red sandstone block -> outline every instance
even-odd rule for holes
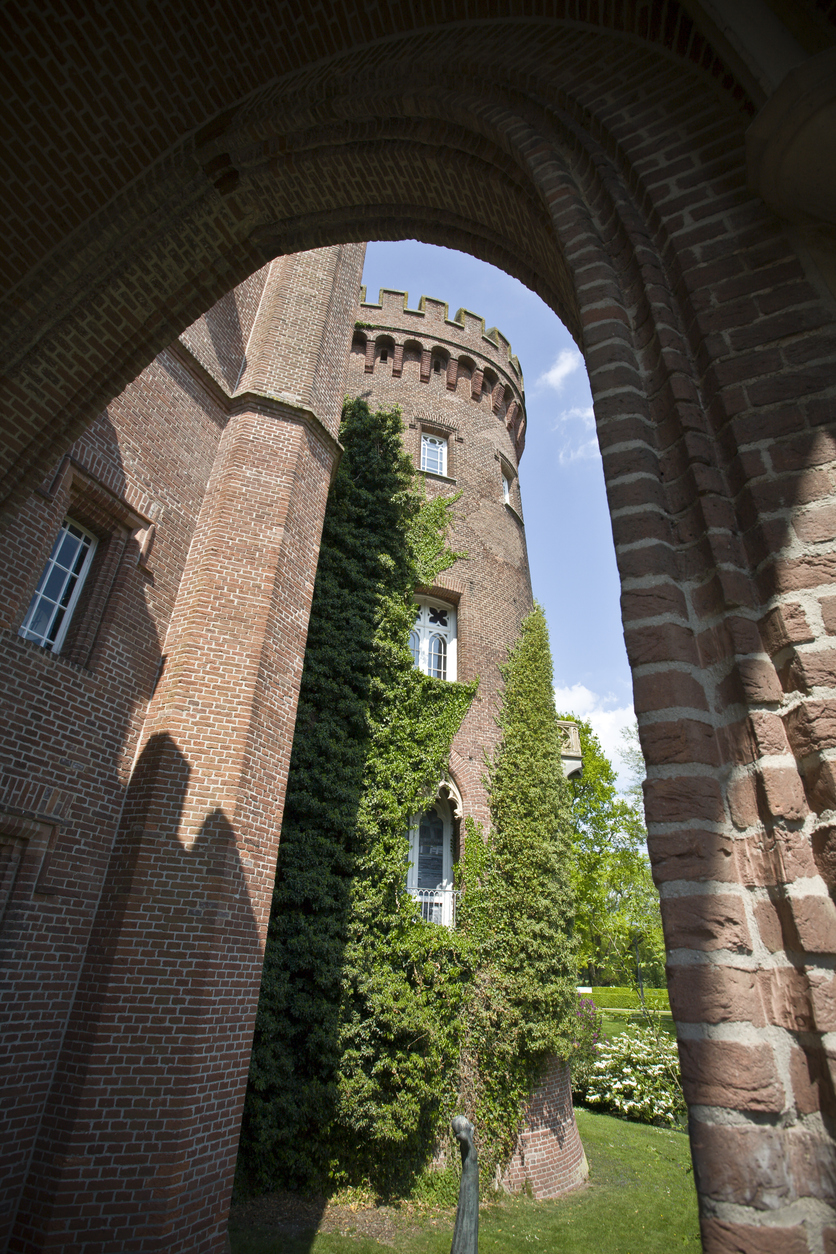
[[[712,1217],[702,1217],[700,1227],[705,1254],[810,1254],[804,1226],[759,1226],[731,1223]]]
[[[751,970],[707,963],[681,966],[670,964],[667,969],[670,1002],[675,1021],[685,1023],[713,1023],[745,1021],[761,1027],[765,1022],[757,974]]]
[[[776,755],[782,755],[789,752],[789,746],[783,722],[777,715],[761,710],[753,710],[749,716],[749,723],[758,753],[765,756]]]
[[[699,666],[699,658],[694,635],[688,628],[676,623],[664,623],[651,626],[636,626],[625,631],[625,641],[630,659],[633,666],[649,663],[671,662],[681,662]]]
[[[662,835],[650,834],[649,843],[654,880],[657,884],[678,880],[708,880],[735,881],[739,873],[736,842],[731,836],[709,830],[686,829]]]
[[[713,727],[696,719],[681,718],[674,721],[647,724],[642,729],[642,749],[648,765],[664,765],[670,763],[700,763],[708,765],[720,765],[720,753],[717,736]]]
[[[675,822],[691,824],[695,821],[710,821],[723,822],[724,816],[723,799],[718,782],[711,776],[696,776],[686,775],[673,778],[647,780],[644,786],[645,809],[649,823],[668,823]]]
[[[689,1104],[716,1106],[749,1111],[780,1112],[785,1106],[785,1093],[777,1074],[772,1048],[766,1045],[752,1045],[729,1041],[687,1039],[678,1041],[684,1093]]]
[[[782,925],[782,917],[786,926],[791,924],[788,908],[785,901],[777,904],[769,900],[763,900],[756,903],[754,907],[754,914],[760,937],[765,946],[772,952],[779,952],[786,947]]]
[[[807,691],[817,686],[832,687],[836,686],[836,650],[829,649],[812,652],[808,651],[797,655],[793,660],[792,667],[793,678],[798,681],[797,686]]]
[[[812,1045],[804,1049],[793,1044],[790,1059],[790,1071],[796,1106],[800,1114],[810,1114],[820,1110],[826,1115],[832,1118],[836,1107],[832,1083],[829,1072],[828,1061],[824,1050]]]
[[[809,896],[790,898],[790,906],[793,920],[802,948],[811,953],[831,954],[836,952],[836,907],[830,897]]]
[[[708,705],[702,684],[687,672],[669,669],[664,672],[634,676],[634,704],[637,713],[652,712],[680,707],[689,709],[708,710]]]
[[[832,1198],[836,1178],[829,1139],[798,1129],[780,1129],[769,1127],[734,1127],[711,1125],[691,1119],[691,1135],[698,1189],[716,1201],[752,1206],[760,1210],[771,1210],[802,1197]]]
[[[631,624],[644,618],[655,617],[681,620],[687,622],[688,610],[685,598],[681,590],[673,584],[660,583],[651,588],[637,588],[623,591],[621,596],[622,612],[625,628]]]
[[[762,764],[758,769],[758,775],[764,787],[766,803],[771,817],[797,821],[803,819],[809,811],[801,780],[794,767],[775,767]]]
[[[783,718],[789,742],[796,757],[800,759],[821,749],[836,747],[836,711],[832,702],[813,699],[804,702],[787,713]]]
[[[836,597],[823,597],[820,601],[822,616],[826,631],[830,634],[836,634]]]
[[[660,899],[667,949],[686,948],[707,951],[725,949],[738,952],[751,952],[751,940],[742,900],[734,894],[702,894]]]

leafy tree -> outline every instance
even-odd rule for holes
[[[574,720],[579,726],[583,766],[582,776],[570,780],[574,834],[574,881],[579,964],[590,984],[630,984],[637,978],[636,949],[643,981],[658,987],[664,984],[664,952],[658,894],[652,880],[646,848],[646,834],[641,803],[641,782],[645,773],[636,733],[628,740],[626,757],[634,779],[626,797],[618,793],[616,773],[589,723],[569,713],[560,717]]]
[[[502,671],[505,684],[499,722],[503,737],[488,771],[491,829],[487,838],[470,822],[465,841],[464,898],[460,918],[462,930],[474,947],[475,977],[469,992],[465,1042],[462,1055],[464,1100],[490,1150],[487,1167],[510,1152],[525,1114],[526,1104],[543,1064],[553,1055],[568,1056],[574,1043],[577,1004],[575,943],[572,938],[573,902],[571,878],[571,801],[561,762],[561,740],[554,704],[551,657],[544,613],[538,605],[522,624],[520,635]]]

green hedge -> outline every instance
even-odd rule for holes
[[[601,987],[592,989],[591,994],[582,994],[581,996],[591,997],[596,1007],[603,1009],[609,1008],[618,1009],[638,1009],[640,1005],[638,993],[633,987]],[[644,992],[647,1009],[669,1012],[670,1007],[667,989],[655,989],[645,988]]]

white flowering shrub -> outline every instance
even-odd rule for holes
[[[649,1028],[631,1027],[613,1038],[600,1042],[587,1084],[584,1100],[587,1105],[642,1122],[677,1126],[684,1118],[686,1109],[681,1083],[676,1043],[665,1034]]]

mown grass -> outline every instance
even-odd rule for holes
[[[602,1011],[602,1020],[603,1032],[606,1037],[611,1037],[622,1032],[627,1028],[633,1026],[646,1026],[646,1021],[640,1012],[607,1008]],[[653,1016],[659,1023],[662,1030],[674,1039],[676,1034],[675,1026],[672,1015],[666,1011]]]
[[[696,1204],[687,1138],[684,1133],[625,1121],[579,1108],[576,1117],[590,1166],[590,1186],[555,1202],[538,1202],[522,1197],[504,1199],[484,1206],[480,1212],[480,1254],[530,1254],[533,1249],[571,1254],[639,1254],[699,1254],[700,1246]],[[361,1235],[318,1233],[292,1239],[230,1229],[233,1254],[378,1254],[393,1249]],[[408,1225],[394,1247],[398,1254],[449,1254],[454,1212],[412,1212],[403,1218]]]

